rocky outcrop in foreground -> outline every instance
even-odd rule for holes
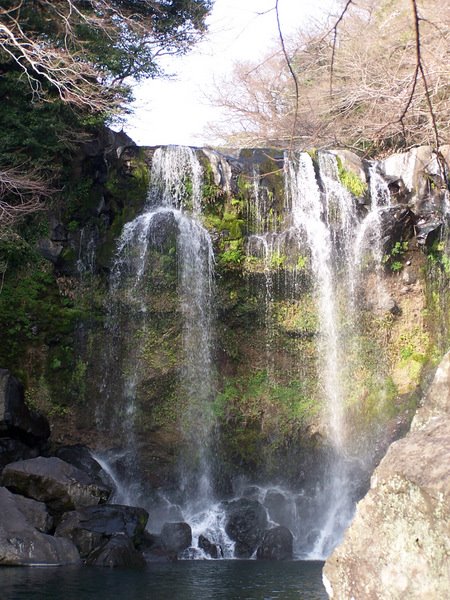
[[[358,505],[355,519],[346,534],[343,542],[328,559],[324,569],[324,581],[329,597],[338,600],[400,600],[447,599],[450,595],[450,352],[441,362],[422,408],[417,412],[408,435],[391,446],[373,475],[369,492]]]

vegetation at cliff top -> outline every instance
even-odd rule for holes
[[[0,98],[2,105],[0,116],[1,143],[0,156],[0,225],[8,228],[25,215],[38,210],[45,197],[64,186],[65,180],[61,175],[76,147],[96,134],[100,126],[124,112],[131,98],[129,81],[164,75],[159,61],[162,55],[184,54],[206,31],[205,19],[212,7],[212,0],[184,0],[137,2],[125,0],[29,0],[25,1],[5,0],[0,11]]]
[[[450,141],[450,112],[448,63],[450,43],[450,5],[436,0],[351,0],[339,4],[326,23],[311,25],[285,40],[286,54],[278,42],[257,62],[239,61],[228,79],[216,82],[216,89],[209,95],[212,103],[222,108],[226,116],[221,123],[210,123],[210,131],[231,146],[327,147],[343,145],[373,156],[393,149],[406,148],[413,144],[444,144]]]

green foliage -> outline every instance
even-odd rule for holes
[[[0,114],[0,126],[2,142],[0,146],[0,167],[26,167],[46,173],[48,177],[54,177],[67,167],[76,144],[77,134],[81,137],[82,126],[78,115],[55,97],[52,102],[36,102],[24,78],[19,78],[15,71],[4,73],[0,79],[0,100],[2,107]]]
[[[408,247],[409,245],[408,241],[400,241],[396,242],[391,251],[391,256],[402,256],[404,253],[408,251]]]
[[[203,172],[202,197],[206,212],[211,210],[216,211],[217,209],[217,202],[224,200],[225,194],[221,187],[216,184],[214,178],[214,173],[210,161],[207,159],[202,163]]]
[[[446,276],[450,276],[450,256],[446,253],[445,243],[441,240],[436,240],[432,245],[427,251],[427,259],[429,264],[433,266],[437,266]]]
[[[245,259],[245,255],[239,243],[240,242],[232,241],[228,244],[228,248],[219,254],[217,258],[219,266],[226,269],[229,268],[233,268],[242,264]]]
[[[312,338],[317,334],[319,327],[317,308],[317,304],[315,298],[309,294],[304,294],[296,301],[286,301],[277,303],[277,319],[279,327],[286,333],[297,337]]]
[[[397,241],[392,248],[389,254],[385,254],[382,260],[383,264],[387,265],[394,272],[399,272],[403,267],[403,260],[404,254],[408,251],[409,247],[408,241]]]
[[[393,272],[397,272],[401,270],[403,268],[403,264],[399,261],[393,261],[390,263],[390,267]]]
[[[271,416],[272,424],[275,428],[279,425],[282,419],[294,420],[296,426],[304,425],[310,422],[318,412],[318,408],[310,397],[305,396],[303,383],[296,380],[291,381],[287,384],[280,384],[269,379],[268,374],[264,369],[250,374],[246,377],[232,378],[226,382],[222,392],[217,395],[213,404],[213,410],[216,417],[221,420],[228,421],[245,421],[262,418],[269,406],[275,412]]]
[[[279,269],[284,267],[286,263],[287,257],[283,254],[278,251],[275,251],[271,254],[270,259],[270,268],[273,269]]]
[[[0,364],[26,379],[31,374],[23,372],[25,358],[32,349],[46,364],[50,378],[61,377],[61,370],[72,378],[73,365],[73,337],[75,326],[81,319],[86,317],[86,307],[76,304],[75,299],[61,292],[50,264],[39,256],[30,242],[16,234],[15,236],[0,240],[0,262],[5,262],[8,266],[4,276],[0,297],[0,328],[3,342],[0,348]],[[39,225],[33,228],[29,223],[26,228],[30,241],[39,231]]]
[[[341,159],[337,155],[336,160],[337,158],[338,173],[341,184],[352,194],[356,197],[362,197],[367,191],[368,187],[366,183],[356,174],[352,171],[345,168]]]
[[[296,266],[297,270],[302,271],[307,269],[308,263],[308,258],[305,256],[299,255],[298,257]]]

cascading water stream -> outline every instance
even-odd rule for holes
[[[381,242],[382,224],[382,217],[383,211],[390,207],[390,193],[387,183],[379,173],[377,167],[377,163],[372,163],[369,168],[369,187],[371,204],[370,209],[357,230],[353,247],[353,261],[359,271],[357,271],[356,276],[357,283],[359,283],[359,278],[362,267],[371,259],[376,275],[376,285],[378,296],[381,296],[383,292],[381,280],[381,273],[383,254],[383,250]]]
[[[320,355],[324,361],[323,368],[320,369],[329,416],[327,423],[330,429],[330,436],[336,448],[341,448],[343,444],[343,422],[342,403],[340,395],[341,387],[339,381],[340,368],[338,346],[337,312],[334,281],[332,267],[332,243],[330,231],[323,219],[324,211],[320,191],[317,184],[312,160],[307,153],[302,153],[294,160],[286,160],[286,189],[290,199],[294,228],[305,233],[311,253],[312,268],[315,275],[320,326]]]
[[[342,271],[341,279],[346,279],[348,283],[349,302],[353,304],[355,291],[355,263],[352,248],[355,230],[358,225],[358,220],[353,196],[341,183],[339,177],[338,163],[335,155],[329,152],[318,152],[318,159],[320,179],[324,190],[324,219],[331,238],[333,255],[332,259],[335,271]]]
[[[315,542],[309,552],[309,558],[325,558],[337,543],[352,515],[353,505],[349,489],[349,478],[346,456],[347,433],[346,429],[342,375],[344,370],[343,351],[344,338],[341,333],[339,298],[343,289],[348,294],[345,308],[346,312],[353,304],[353,265],[350,252],[352,236],[357,219],[350,194],[338,183],[336,161],[333,155],[319,155],[319,170],[324,192],[319,189],[311,157],[305,152],[286,160],[286,187],[291,208],[294,227],[306,238],[311,255],[311,267],[314,274],[320,329],[318,375],[322,385],[326,411],[325,423],[331,446],[328,468],[325,470],[322,488],[317,491],[323,506],[317,524],[318,533]]]
[[[198,219],[201,209],[202,168],[192,148],[176,147],[156,148],[153,156],[150,187],[145,212],[126,224],[118,242],[115,261],[111,272],[110,295],[113,300],[110,311],[109,326],[112,332],[118,327],[120,307],[133,312],[139,343],[127,349],[128,355],[121,367],[123,374],[123,403],[121,428],[126,442],[131,465],[136,461],[138,452],[135,437],[136,401],[138,384],[145,375],[145,367],[141,355],[146,342],[147,320],[153,318],[147,314],[146,292],[149,251],[163,241],[165,229],[175,232],[180,310],[182,318],[182,366],[178,391],[184,398],[183,427],[192,453],[182,466],[181,486],[196,490],[197,499],[210,497],[209,458],[210,432],[209,403],[214,393],[214,381],[212,363],[212,307],[214,259],[210,236]],[[126,497],[126,502],[142,503],[142,499]],[[196,464],[195,475],[190,467],[189,462]],[[131,471],[130,476],[137,480],[137,474]],[[115,342],[120,345],[120,336],[116,335]]]

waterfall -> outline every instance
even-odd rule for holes
[[[325,558],[337,542],[352,516],[353,508],[347,461],[347,435],[345,417],[345,396],[343,376],[345,372],[345,348],[347,336],[343,332],[342,314],[346,315],[347,327],[351,320],[347,317],[353,306],[355,282],[352,246],[355,227],[358,221],[352,195],[339,184],[336,158],[328,153],[319,153],[318,162],[323,192],[319,189],[312,159],[306,152],[293,157],[287,157],[285,169],[286,189],[292,213],[293,225],[307,242],[311,256],[311,266],[314,276],[318,313],[320,326],[318,375],[325,406],[325,424],[331,445],[329,463],[324,471],[322,486],[316,491],[317,502],[321,504],[321,514],[317,516],[317,532],[315,541],[309,551],[309,558]]]
[[[353,246],[353,262],[359,270],[358,279],[362,269],[368,264],[372,263],[374,269],[376,274],[376,288],[379,299],[384,292],[381,281],[381,274],[383,254],[383,249],[381,241],[382,227],[382,217],[383,211],[390,207],[390,193],[387,183],[378,171],[376,162],[370,164],[369,169],[369,187],[371,204],[368,213],[358,228]]]
[[[214,259],[211,236],[202,224],[202,168],[195,152],[191,148],[164,147],[154,150],[147,204],[142,214],[123,226],[110,276],[110,301],[108,325],[110,335],[109,366],[113,364],[105,378],[103,412],[107,414],[112,385],[120,383],[121,407],[111,416],[112,430],[119,431],[126,447],[126,483],[115,500],[149,507],[154,531],[170,515],[186,520],[193,528],[194,544],[200,534],[221,547],[225,558],[233,556],[234,545],[225,533],[223,505],[214,498],[212,480],[219,471],[213,461],[214,451],[212,401],[216,392],[214,355]],[[321,464],[303,486],[291,489],[272,483],[264,487],[258,477],[240,491],[233,479],[230,493],[246,495],[251,487],[258,490],[257,498],[269,510],[273,497],[283,497],[287,513],[282,519],[279,513],[272,523],[285,523],[295,535],[297,557],[323,560],[340,540],[353,515],[358,486],[368,466],[358,462],[347,416],[346,404],[352,369],[358,350],[358,297],[364,264],[373,265],[378,276],[382,264],[381,215],[389,204],[389,192],[375,165],[370,166],[371,207],[362,206],[340,182],[337,157],[329,152],[319,152],[315,163],[309,154],[302,152],[284,156],[285,208],[275,205],[269,188],[262,184],[258,170],[254,167],[247,207],[247,254],[249,258],[248,279],[261,300],[262,352],[257,358],[275,385],[287,375],[277,371],[276,353],[284,350],[278,328],[281,310],[300,311],[311,304],[310,286],[312,282],[318,323],[312,330],[315,342],[308,367],[313,371],[317,360],[317,387],[308,392],[321,403],[326,441]],[[160,494],[153,505],[149,505],[140,486],[140,445],[138,421],[147,407],[141,398],[147,388],[145,347],[158,345],[160,339],[150,338],[155,317],[153,278],[159,267],[153,254],[174,262],[177,310],[177,333],[176,378],[177,418],[184,435],[176,492],[170,489]],[[217,159],[214,167],[215,179],[229,189],[232,181],[225,165]],[[291,379],[302,372],[302,354],[288,374]],[[184,558],[205,558],[203,551],[191,548]],[[123,478],[110,468],[112,477],[121,482]],[[292,330],[301,339],[303,331]]]
[[[286,190],[291,203],[293,223],[296,229],[305,234],[311,254],[311,264],[315,277],[320,327],[320,354],[324,364],[320,371],[323,381],[324,392],[329,413],[327,424],[330,429],[330,437],[337,448],[342,447],[344,434],[340,376],[341,368],[339,363],[337,319],[336,292],[333,270],[332,238],[330,230],[323,218],[324,212],[320,190],[317,184],[312,159],[307,153],[301,153],[296,159],[286,161]]]
[[[139,416],[137,399],[139,386],[145,375],[144,349],[147,343],[147,330],[152,316],[148,311],[147,296],[149,257],[153,248],[162,248],[171,235],[175,238],[176,248],[179,307],[182,319],[181,334],[182,365],[177,393],[182,397],[182,404],[185,408],[182,417],[184,430],[191,453],[182,464],[181,486],[196,488],[197,496],[206,497],[210,495],[210,485],[208,452],[211,422],[209,416],[209,403],[215,390],[212,363],[212,308],[214,260],[211,238],[199,220],[201,207],[202,168],[192,148],[170,147],[156,148],[153,158],[147,204],[143,213],[125,225],[119,239],[110,278],[110,304],[108,324],[111,334],[115,364],[122,378],[122,405],[120,421],[113,424],[116,430],[120,428],[127,447],[130,476],[137,481],[136,466],[138,455],[135,421]],[[122,321],[122,327],[134,327],[132,332],[117,331]]]
[[[98,242],[98,231],[92,227],[90,228],[85,226],[80,231],[78,258],[76,262],[76,267],[81,281],[85,281],[86,275],[91,275],[95,272],[96,262],[96,249]]]

